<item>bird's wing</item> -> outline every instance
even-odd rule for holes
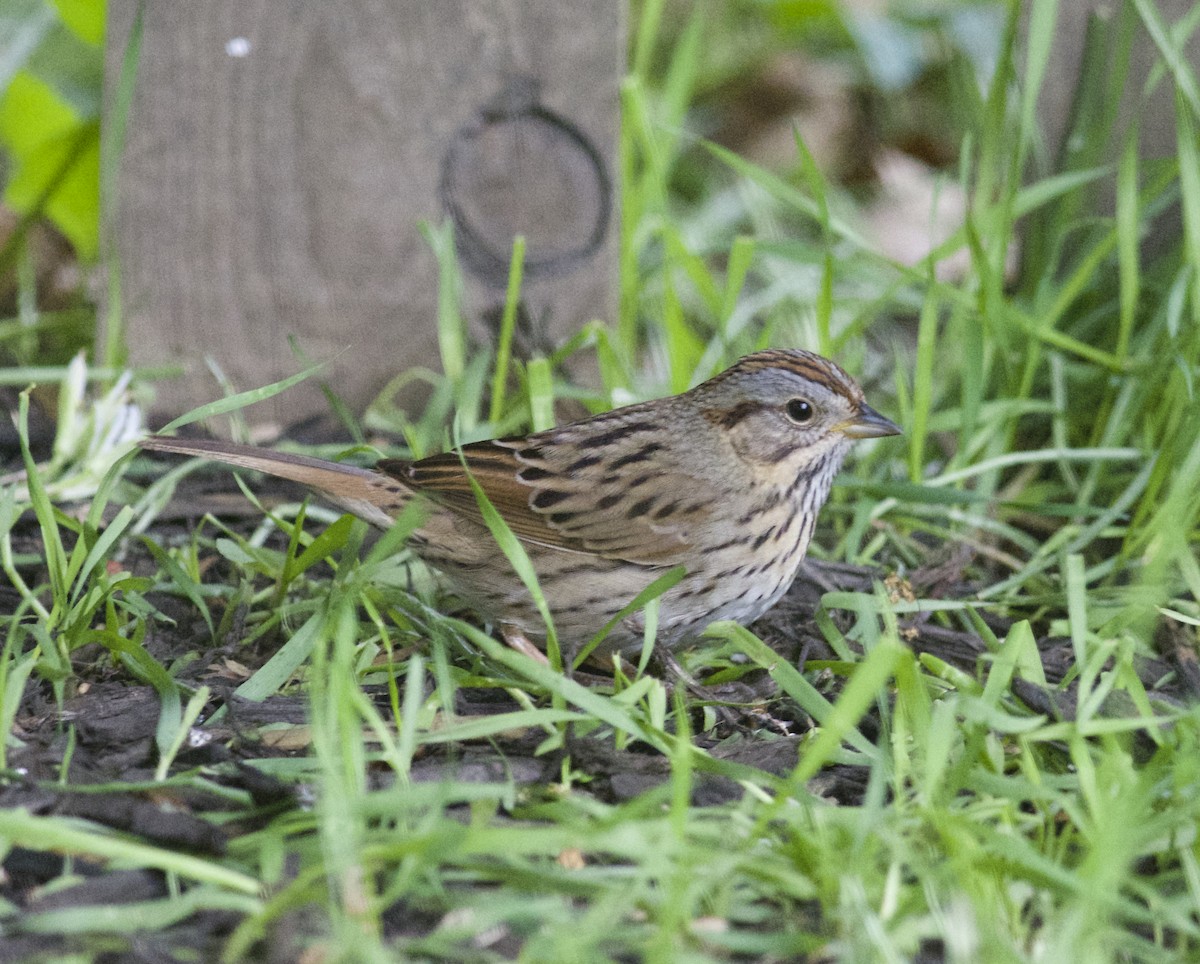
[[[602,432],[591,432],[592,444],[585,447],[560,436],[570,427],[520,439],[473,443],[455,451],[410,463],[385,459],[377,467],[448,508],[479,522],[480,514],[468,471],[517,537],[533,543],[650,565],[671,565],[683,559],[708,521],[720,495],[710,482],[688,475],[648,433],[643,442],[624,433],[619,447]]]

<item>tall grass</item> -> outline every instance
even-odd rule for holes
[[[313,807],[272,815],[233,793],[206,797],[205,819],[256,827],[233,836],[226,856],[182,858],[76,818],[0,813],[0,840],[164,871],[180,895],[105,914],[0,909],[0,928],[72,935],[77,947],[130,947],[138,930],[160,930],[198,909],[237,913],[222,953],[237,960],[283,939],[333,958],[482,960],[732,960],[1171,961],[1200,955],[1200,875],[1195,830],[1200,814],[1200,711],[1147,669],[1165,635],[1195,647],[1200,619],[1200,404],[1200,188],[1195,81],[1180,50],[1199,16],[1166,25],[1150,0],[1133,0],[1090,32],[1069,152],[1052,165],[1037,130],[1039,90],[1055,61],[1056,3],[1035,2],[1023,32],[1016,3],[1006,8],[998,54],[982,85],[963,74],[955,101],[969,106],[957,181],[970,201],[965,225],[917,266],[889,262],[854,224],[854,199],[820,173],[799,144],[796,177],[774,174],[688,135],[689,110],[725,23],[707,7],[669,37],[664,3],[642,3],[623,101],[620,316],[591,326],[554,356],[525,362],[469,344],[457,302],[452,237],[430,229],[442,272],[442,372],[404,373],[432,384],[431,406],[416,419],[378,402],[366,421],[401,433],[412,452],[546,423],[558,398],[579,398],[591,409],[687,387],[759,344],[799,344],[829,352],[869,379],[870,401],[906,426],[906,438],[865,449],[838,483],[814,552],[906,577],[939,560],[942,547],[968,550],[954,597],[909,600],[896,591],[826,592],[809,625],[837,656],[816,666],[791,666],[745,628],[716,625],[688,665],[767,669],[781,693],[816,721],[780,772],[758,769],[736,751],[776,737],[742,735],[714,748],[693,731],[703,720],[655,678],[615,675],[611,689],[589,687],[506,649],[471,624],[447,615],[426,574],[398,553],[404,527],[365,550],[365,529],[314,507],[277,506],[250,536],[208,519],[191,537],[154,550],[156,573],[137,583],[105,566],[162,502],[154,489],[103,536],[98,508],[82,526],[54,511],[46,495],[69,462],[31,466],[37,522],[53,557],[45,574],[12,541],[21,498],[0,501],[0,557],[23,602],[5,625],[0,717],[11,727],[17,697],[41,678],[70,683],[74,648],[98,637],[162,694],[159,788],[212,788],[234,770],[170,765],[205,693],[138,655],[147,626],[167,626],[148,601],[152,590],[179,595],[219,637],[240,613],[243,642],[273,640],[278,652],[238,690],[256,701],[299,684],[310,695],[311,721],[270,735],[312,752],[251,761],[258,770],[312,791]],[[1143,160],[1117,121],[1114,93],[1176,88],[1177,156]],[[484,740],[515,757],[532,740],[554,780],[523,781],[503,771],[477,782],[452,765]],[[662,769],[662,784],[631,796],[600,792],[583,745]],[[909,645],[925,625],[970,635],[982,653],[975,667],[953,665]],[[602,382],[589,390],[570,383],[557,364],[573,351],[596,352]],[[478,689],[504,690],[514,701],[495,716],[459,716],[459,695]],[[1144,32],[1161,52],[1150,78],[1130,76],[1129,44]],[[837,768],[859,768],[859,799],[841,803],[820,794]],[[1066,639],[1074,660],[1061,686],[1042,664],[1047,645]],[[970,255],[964,276],[944,281],[937,263],[960,250]],[[418,765],[454,748],[436,780],[417,780]],[[1156,237],[1159,214],[1179,211],[1180,236]],[[673,187],[699,170],[707,180],[685,200]],[[699,804],[729,786],[742,791],[731,803]],[[219,560],[221,579],[205,578],[201,557]]]

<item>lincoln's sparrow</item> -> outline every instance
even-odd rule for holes
[[[687,574],[660,598],[659,640],[669,646],[694,635],[715,619],[751,622],[776,602],[789,586],[803,557],[834,477],[852,440],[898,434],[900,428],[864,403],[862,390],[836,363],[800,350],[768,350],[749,355],[725,371],[682,395],[641,403],[528,436],[468,444],[460,450],[412,462],[386,459],[373,470],[219,442],[152,437],[140,443],[147,449],[206,457],[303,483],[341,507],[383,528],[415,497],[425,497],[429,513],[410,540],[414,552],[445,575],[452,589],[510,639],[544,639],[545,630],[529,595],[482,520],[468,471],[522,543],[534,565],[564,650],[575,651],[647,585],[666,570],[682,563]],[[643,616],[636,612],[616,625],[600,649],[610,651],[641,645]]]

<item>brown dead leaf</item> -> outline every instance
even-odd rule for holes
[[[252,674],[251,670],[243,664],[229,658],[224,658],[221,663],[210,664],[207,669],[219,678],[239,682],[248,679]]]
[[[889,601],[893,604],[903,601],[911,603],[917,600],[911,584],[907,579],[895,573],[891,573],[884,578],[884,586],[888,593]]]
[[[306,724],[301,725],[261,731],[260,738],[263,744],[273,749],[285,751],[295,751],[304,749],[311,745],[312,739],[311,727]]]

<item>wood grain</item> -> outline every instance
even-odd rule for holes
[[[239,390],[261,386],[303,368],[288,345],[292,336],[308,359],[334,359],[327,379],[354,408],[362,409],[396,372],[418,364],[438,368],[436,342],[437,265],[418,225],[455,217],[468,236],[464,306],[478,338],[488,337],[484,317],[503,300],[503,264],[513,231],[527,234],[532,277],[525,287],[525,317],[545,324],[545,338],[558,341],[592,317],[611,318],[615,303],[616,256],[612,189],[624,31],[621,0],[352,0],[332,5],[283,0],[206,0],[204,4],[155,2],[146,3],[140,69],[106,238],[120,265],[131,360],[140,365],[179,362],[187,374],[159,388],[162,411],[178,411],[221,395],[203,360],[210,355]],[[252,420],[291,424],[327,411],[318,386],[311,381],[249,411]],[[107,78],[112,88],[133,20],[137,0],[111,0]]]

